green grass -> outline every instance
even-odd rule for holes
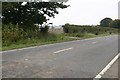
[[[64,38],[62,41],[62,39],[54,41],[41,41],[38,39],[35,41],[31,40],[27,40],[21,41],[17,43],[13,44],[9,46],[3,46],[2,49],[3,51],[8,50],[22,48],[34,46],[37,46],[49,44],[58,43],[70,41],[76,40],[74,39],[68,38]],[[20,42],[21,42],[21,43],[20,44]]]
[[[3,34],[1,35],[0,36],[2,40],[3,41],[0,41],[0,42],[2,45],[2,46],[0,45],[0,51],[1,49],[4,50],[9,50],[13,49],[29,47],[33,46],[37,46],[41,45],[57,43],[65,42],[75,40],[88,38],[99,37],[110,35],[109,33],[108,35],[109,31],[113,33],[118,31],[117,29],[101,27],[86,26],[72,25],[68,28],[66,26],[66,32],[70,32],[68,33],[63,33],[63,31],[61,30],[49,30],[48,33],[44,32],[44,34],[42,31],[38,31],[29,29],[24,31],[25,30],[19,27],[21,26],[17,25],[9,24],[7,25],[3,25],[2,32],[0,29],[0,34]],[[100,35],[91,34],[93,33],[103,33],[105,34],[98,34]],[[108,33],[105,33],[106,31]],[[65,28],[64,29],[65,31]]]
[[[84,38],[89,38],[100,37],[109,36],[110,34],[106,33],[97,35],[91,34],[89,34],[85,36],[81,37]],[[111,35],[115,35],[115,33],[112,34]],[[116,32],[116,34],[117,34],[117,33]]]
[[[57,37],[55,37],[57,39],[54,39],[54,37],[48,37],[50,38],[44,39],[37,39],[39,38],[33,39],[29,39],[21,40],[16,43],[14,43],[8,46],[3,46],[2,49],[3,51],[8,50],[22,48],[34,46],[46,45],[47,44],[60,43],[69,41],[78,40],[75,38],[69,38],[72,37],[76,37],[85,39],[88,38],[101,37],[111,35],[106,33],[97,35],[89,33],[82,33],[84,34],[77,33],[69,34],[71,33],[65,34],[67,33],[64,33],[62,34],[57,35]],[[113,33],[112,35],[114,35]]]
[[[96,35],[91,33],[66,33],[68,34],[63,34],[70,37],[76,37],[86,39],[84,38],[88,38],[101,37],[108,36],[111,34],[106,33]],[[118,33],[114,33],[112,34],[110,35],[114,35]]]

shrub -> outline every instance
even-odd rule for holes
[[[48,33],[49,27],[47,26],[43,27],[41,27],[40,30],[40,32],[44,34]]]
[[[89,33],[98,34],[96,35],[108,32],[117,32],[117,29],[113,28],[106,27],[92,26],[88,26],[74,25],[68,25],[70,26],[66,25],[68,26],[64,25],[63,26],[64,32],[67,33],[81,33],[86,32],[84,33]]]
[[[65,25],[62,26],[63,28],[64,33],[68,33],[68,26],[63,26]]]
[[[120,20],[113,20],[109,25],[110,27],[115,28],[119,28],[120,30]]]
[[[7,25],[3,25],[2,28],[2,40],[3,46],[7,46],[18,41],[19,40],[27,37],[27,33],[26,32],[25,33],[23,29],[19,28],[19,25],[12,25],[11,23]]]

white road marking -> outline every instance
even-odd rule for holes
[[[101,76],[104,75],[105,72],[115,63],[120,56],[120,52],[117,56],[116,55],[114,59],[112,59],[112,60],[101,72],[97,75],[96,76],[93,80],[98,80],[103,77]]]
[[[98,43],[96,42],[92,42],[92,44]]]
[[[26,62],[28,59],[25,59]]]
[[[73,47],[71,48],[64,49],[54,52],[55,54],[58,53],[69,50],[73,49]]]

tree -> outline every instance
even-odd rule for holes
[[[104,19],[100,21],[100,26],[105,27],[109,27],[109,23],[113,20],[110,18],[104,18]]]
[[[64,24],[66,25],[62,25],[64,33],[68,33],[68,31],[70,24],[68,23]]]
[[[57,9],[61,8],[62,9],[66,8],[70,5],[66,5],[62,2],[25,2],[27,3],[23,5],[22,6],[23,2],[3,2],[3,9],[2,13],[3,19],[3,24],[7,24],[11,23],[15,25],[18,24],[21,26],[25,26],[22,28],[26,28],[24,29],[32,27],[34,24],[38,24],[42,26],[42,24],[46,23],[49,19],[51,17],[55,18],[54,17],[56,16],[54,15],[59,13]],[[26,26],[28,27],[25,27]]]
[[[110,23],[110,27],[115,28],[120,28],[120,20],[119,19],[115,19],[117,20],[114,20]]]

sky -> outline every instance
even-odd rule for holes
[[[79,25],[97,25],[101,24],[99,22],[103,19],[107,17],[112,18],[114,21],[114,19],[118,19],[118,3],[120,0],[70,0],[66,3],[64,3],[69,5],[71,6],[65,9],[61,9],[57,10],[59,11],[59,14],[56,14],[55,18],[50,18],[50,19],[49,23],[53,23],[53,25],[64,25],[66,23],[74,24]]]

